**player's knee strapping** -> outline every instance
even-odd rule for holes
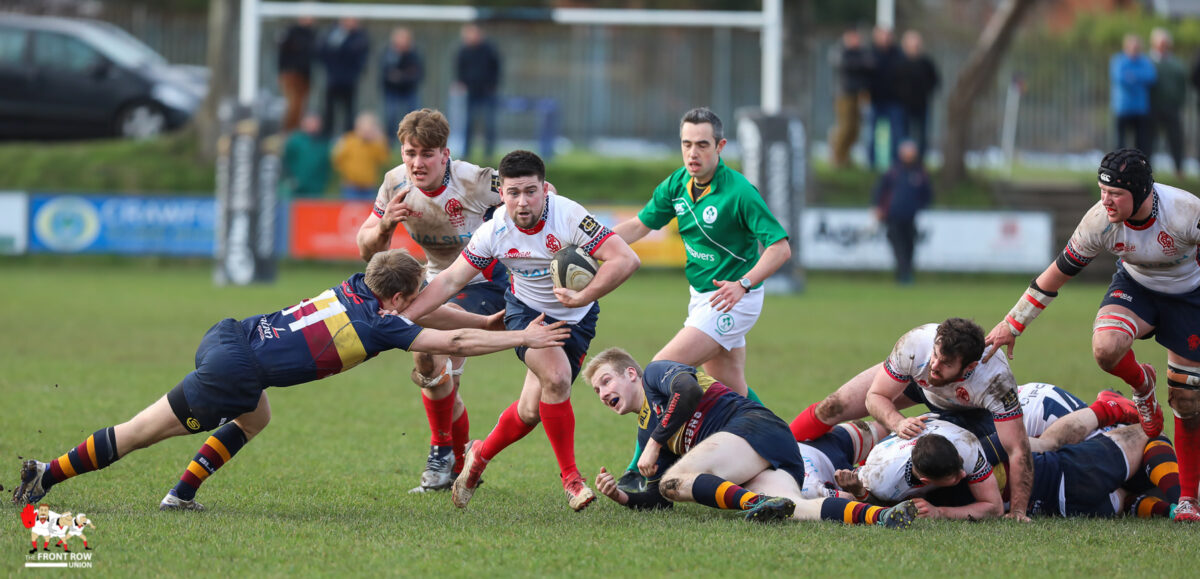
[[[245,434],[236,423],[228,422],[209,437],[189,464],[175,487],[175,493],[181,500],[193,500],[197,490],[208,477],[232,458],[247,442]]]
[[[432,376],[425,376],[418,368],[414,368],[411,374],[411,379],[419,386],[424,389],[432,389],[444,385],[456,375],[461,375],[463,369],[454,370],[451,359],[447,358],[445,366],[436,374]]]
[[[875,433],[870,424],[862,420],[856,420],[851,422],[838,424],[835,428],[843,428],[849,435],[851,446],[849,456],[852,464],[859,464],[863,462],[874,447],[876,443]]]
[[[1139,331],[1137,322],[1131,317],[1123,314],[1112,312],[1103,312],[1098,314],[1095,320],[1092,333],[1096,334],[1113,331],[1126,335],[1132,340],[1137,338]]]
[[[1170,503],[1178,502],[1181,492],[1179,472],[1175,450],[1170,441],[1164,436],[1160,436],[1146,443],[1143,454],[1142,468],[1152,483],[1156,485]]]
[[[717,476],[709,474],[702,474],[697,476],[692,485],[692,494],[697,503],[720,509],[745,510],[751,507],[759,495],[742,487]]]
[[[115,427],[108,427],[95,432],[79,445],[58,458],[50,462],[49,467],[43,476],[42,485],[47,490],[54,484],[81,474],[107,467],[118,459],[115,441]]]
[[[1185,421],[1193,419],[1200,415],[1200,367],[1177,365],[1179,364],[1168,363],[1169,404],[1177,417]]]

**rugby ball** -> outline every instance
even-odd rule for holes
[[[551,259],[550,268],[553,283],[556,288],[564,288],[579,291],[586,287],[594,277],[599,267],[598,262],[594,259],[582,248],[576,245],[567,245],[555,253]]]

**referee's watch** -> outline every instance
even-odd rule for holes
[[[744,277],[737,281],[741,287],[748,293],[751,289],[753,285],[752,281],[748,277]]]

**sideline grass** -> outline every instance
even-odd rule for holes
[[[670,513],[639,514],[601,501],[579,515],[567,508],[541,428],[496,458],[469,510],[453,509],[446,494],[408,495],[422,468],[429,437],[419,396],[407,376],[412,363],[406,353],[387,353],[351,371],[310,385],[269,391],[274,411],[272,425],[200,489],[205,513],[160,513],[155,506],[202,442],[202,436],[173,439],[55,488],[48,498],[53,508],[84,512],[94,519],[92,571],[103,576],[145,576],[193,573],[253,575],[342,575],[361,572],[408,576],[663,575],[747,576],[1020,575],[1167,575],[1200,563],[1187,530],[1163,521],[1040,520],[1029,526],[1001,520],[976,524],[924,523],[908,533],[816,523],[760,527],[697,505],[682,505]],[[224,316],[242,317],[284,307],[339,282],[354,266],[288,265],[275,286],[215,289],[207,264],[147,266],[78,260],[61,264],[15,259],[2,262],[0,319],[0,480],[9,496],[20,457],[54,458],[99,428],[123,421],[172,387],[191,367],[194,349],[206,328]],[[918,324],[955,315],[973,317],[989,328],[1007,309],[1027,282],[1009,277],[922,277],[915,287],[896,288],[882,276],[832,276],[811,276],[806,294],[771,297],[751,340],[747,377],[769,406],[786,419],[888,353],[896,336]],[[1087,398],[1114,381],[1091,362],[1088,329],[1104,286],[1079,284],[1070,287],[1019,344],[1014,367],[1019,380],[1056,382]],[[686,288],[680,273],[644,271],[604,301],[594,351],[619,344],[645,360],[674,333],[684,316]],[[574,396],[579,464],[589,477],[603,465],[620,470],[632,449],[633,417],[615,417],[580,381]],[[518,391],[524,368],[509,352],[471,360],[462,386],[477,438],[485,434]],[[14,507],[5,505],[0,574],[21,569],[29,543]],[[1162,348],[1141,344],[1138,356],[1162,365]]]

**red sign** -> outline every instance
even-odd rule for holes
[[[295,200],[291,205],[290,257],[306,259],[361,260],[356,240],[359,229],[364,221],[372,214],[373,203],[369,201],[301,200]],[[425,256],[419,245],[411,239],[404,227],[399,225],[393,235],[391,248],[405,248],[423,262]]]

